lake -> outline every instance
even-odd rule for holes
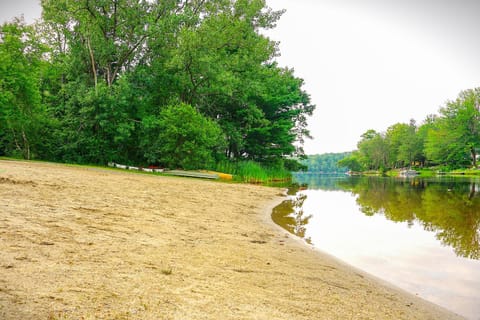
[[[315,247],[375,276],[387,281],[405,290],[471,319],[480,320],[480,180],[456,177],[426,178],[393,178],[371,177],[325,176],[298,173],[295,177],[299,184],[309,184],[305,190],[291,190],[289,199],[273,210],[272,217],[275,222]]]

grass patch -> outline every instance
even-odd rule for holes
[[[291,173],[287,170],[281,167],[267,167],[253,161],[248,161],[234,162],[224,161],[216,164],[215,171],[217,171],[232,174],[235,181],[260,184],[267,183],[285,181],[291,181]]]
[[[273,166],[268,166],[252,161],[241,161],[237,162],[229,161],[223,161],[218,163],[211,169],[215,171],[234,175],[234,181],[239,182],[270,185],[275,183],[290,182],[292,178],[291,172],[286,169],[281,165]],[[86,168],[113,171],[118,171],[135,174],[142,174],[163,176],[166,174],[159,172],[147,172],[139,170],[129,170],[111,167],[105,165],[93,164],[62,163],[38,160],[27,160],[8,157],[0,157],[0,160],[23,161],[64,165],[69,167]]]
[[[419,176],[424,177],[432,177],[437,176],[437,172],[434,170],[426,168],[421,168],[423,169],[414,169],[419,172]]]
[[[163,275],[171,275],[173,271],[171,268],[164,268],[166,269],[162,269],[161,272]]]
[[[480,171],[479,169],[469,168],[467,169],[462,169],[452,170],[449,174],[453,175],[457,175],[474,176],[480,176]]]

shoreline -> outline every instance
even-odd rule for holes
[[[311,244],[307,243],[305,240],[298,236],[289,232],[274,222],[271,216],[273,208],[286,199],[281,199],[280,201],[270,205],[264,210],[264,222],[272,226],[270,227],[277,229],[277,231],[286,234],[292,241],[294,246],[305,247],[312,251],[312,255],[316,256],[320,260],[324,260],[329,262],[333,265],[339,266],[345,271],[361,275],[384,289],[392,291],[403,299],[413,301],[410,303],[419,305],[435,315],[435,319],[465,319],[464,317],[453,312],[439,305],[424,299],[374,275],[352,265],[327,252],[320,249]]]
[[[313,249],[274,223],[271,217],[272,208],[284,200],[283,190],[276,188],[139,174],[42,163],[15,161],[0,161],[0,213],[0,238],[0,318],[7,319],[220,319],[458,319],[462,318],[401,290],[397,290],[317,249]]]

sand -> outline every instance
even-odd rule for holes
[[[108,170],[35,162],[0,161],[0,319],[456,319],[460,317],[388,285],[306,245],[277,226],[270,219],[271,208],[284,199],[284,190],[251,185],[225,183],[185,178],[166,177],[115,170]]]

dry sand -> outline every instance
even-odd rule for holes
[[[313,250],[277,227],[270,219],[270,209],[282,200],[283,190],[258,186],[222,183],[192,179],[163,177],[119,171],[94,169],[43,163],[0,161],[0,319],[458,319],[458,317],[420,299],[390,287],[322,253]]]

